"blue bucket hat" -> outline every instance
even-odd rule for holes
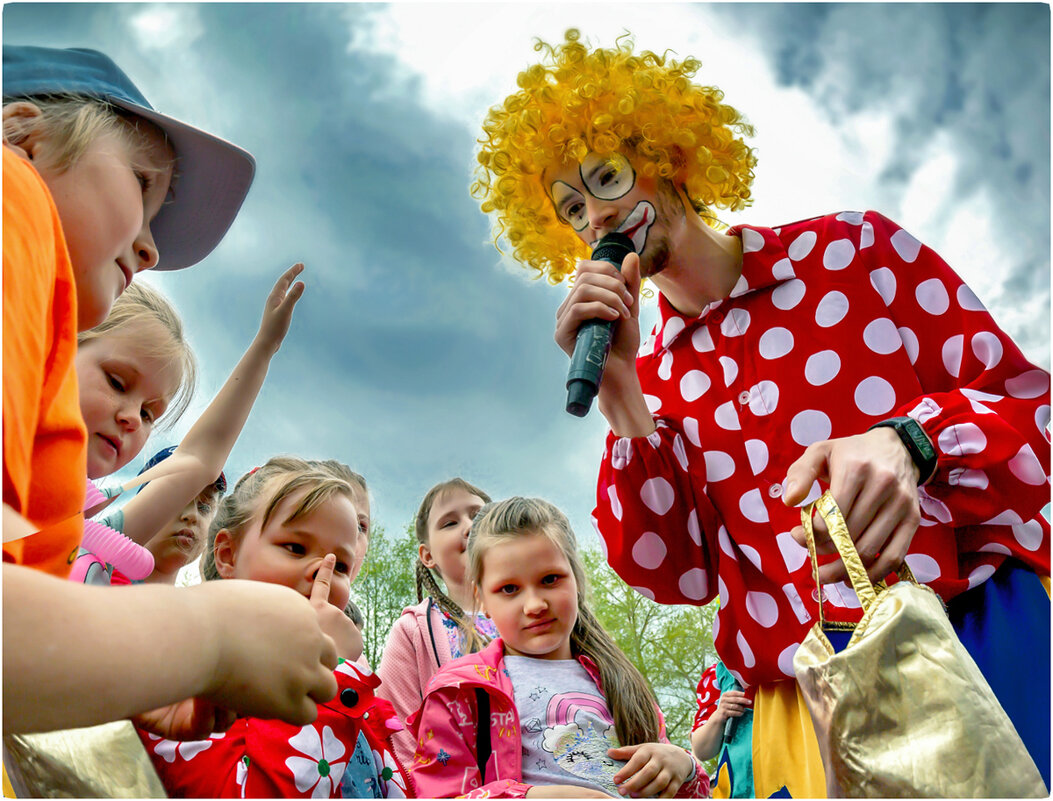
[[[219,243],[236,217],[253,179],[256,162],[248,152],[220,138],[155,111],[131,80],[109,57],[95,50],[3,45],[3,102],[59,94],[71,94],[97,98],[151,122],[164,132],[176,155],[175,197],[163,206],[150,226],[159,254],[158,270],[175,270],[192,266],[207,256]]]
[[[168,458],[176,450],[176,446],[169,446],[159,451],[151,457],[137,475],[141,475],[147,470],[158,464]],[[218,494],[222,495],[227,490],[227,484],[224,473],[221,471],[218,477],[212,485],[216,490]],[[149,484],[148,482],[139,487],[136,494]]]

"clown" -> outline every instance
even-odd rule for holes
[[[776,226],[740,225],[724,231],[717,210],[740,211],[750,203],[755,156],[743,140],[754,131],[717,89],[693,83],[700,62],[635,51],[628,36],[609,49],[588,49],[572,29],[560,45],[536,44],[544,59],[518,75],[519,90],[491,109],[484,122],[473,194],[493,219],[495,242],[553,284],[573,275],[572,287],[557,313],[555,339],[569,355],[584,320],[618,321],[597,404],[611,427],[599,472],[594,518],[612,566],[630,585],[662,603],[721,603],[712,631],[719,655],[736,681],[754,691],[753,784],[756,795],[822,796],[826,789],[814,735],[794,680],[793,653],[817,618],[820,596],[825,619],[849,630],[861,613],[839,560],[826,560],[820,569],[821,597],[812,578],[797,507],[829,487],[874,581],[886,579],[903,560],[945,600],[955,628],[997,693],[1049,785],[1049,525],[1039,512],[1049,500],[1049,375],[1029,363],[965,284],[936,253],[877,212],[840,212]],[[630,236],[634,247],[620,269],[588,258],[591,246],[615,230]],[[641,347],[639,292],[642,278],[657,286],[660,321]]]

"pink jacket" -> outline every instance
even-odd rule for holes
[[[433,603],[429,608],[429,599],[404,610],[391,629],[377,671],[381,684],[377,694],[391,702],[401,720],[405,720],[421,706],[424,687],[441,666],[451,661],[449,641],[444,627],[442,614]],[[411,734],[405,730],[394,733],[392,739],[400,763],[409,766],[413,760],[416,744]],[[430,608],[431,629],[427,626]]]
[[[513,687],[504,666],[504,649],[499,637],[480,652],[454,660],[440,670],[428,685],[422,708],[406,722],[418,741],[411,768],[412,778],[421,797],[492,797],[523,798],[531,786],[521,782],[522,754],[518,711],[515,705]],[[478,715],[475,692],[476,687],[484,688],[490,696],[491,755],[485,767],[485,776],[479,775],[476,753]],[[709,778],[697,759],[695,777],[680,787],[676,797],[709,797]],[[596,667],[588,657],[580,656],[579,660],[602,692]],[[667,743],[664,720],[659,710],[660,742]]]

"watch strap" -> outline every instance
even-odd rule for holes
[[[936,471],[937,461],[937,455],[931,441],[919,423],[909,416],[901,416],[880,421],[870,426],[869,430],[881,427],[890,427],[897,433],[919,471],[919,486],[929,480]]]

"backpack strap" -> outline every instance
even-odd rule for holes
[[[492,753],[490,717],[490,700],[488,692],[481,687],[475,687],[478,714],[477,719],[477,762],[480,773],[481,784],[485,784],[485,775],[486,765]]]

